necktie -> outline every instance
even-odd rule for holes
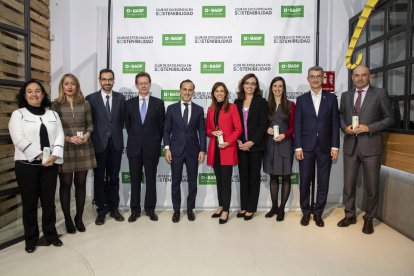
[[[362,94],[363,90],[359,90],[357,91],[358,95],[357,98],[355,102],[354,110],[356,114],[359,114],[361,110],[361,108]]]
[[[183,119],[186,127],[188,124],[188,103],[184,103],[185,107],[184,113],[183,115]]]
[[[142,102],[143,100],[140,112],[141,118],[142,123],[144,123],[147,111],[146,100],[146,98],[142,98]]]
[[[106,98],[106,111],[107,111],[109,118],[111,115],[111,114],[109,102],[109,95],[107,95]]]

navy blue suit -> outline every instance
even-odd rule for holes
[[[119,174],[121,163],[123,147],[124,147],[123,140],[124,111],[125,107],[125,97],[120,93],[112,91],[112,100],[111,115],[107,113],[103,99],[100,90],[86,97],[91,106],[94,129],[91,135],[91,139],[94,149],[97,163],[97,167],[94,170],[94,199],[97,206],[97,213],[110,211],[118,209],[119,203]],[[105,193],[105,171],[109,177],[108,182],[107,193]]]
[[[309,202],[310,190],[310,186],[316,160],[317,168],[317,196],[315,206],[313,213],[321,216],[325,207],[328,193],[330,173],[332,161],[331,156],[331,148],[339,148],[340,144],[339,131],[339,116],[337,99],[335,94],[324,91],[322,91],[321,100],[318,114],[317,115],[312,100],[311,91],[297,98],[296,105],[294,129],[294,139],[295,149],[302,147],[304,159],[299,161],[300,175],[300,203],[302,211],[305,216],[310,215],[311,211]]]
[[[179,212],[181,204],[181,191],[180,186],[182,178],[182,171],[184,163],[186,164],[188,185],[189,185],[189,191],[187,199],[187,209],[194,209],[197,190],[198,156],[201,151],[206,152],[206,130],[203,107],[191,102],[191,114],[187,127],[184,121],[181,110],[181,101],[171,105],[167,109],[165,120],[163,140],[165,146],[169,146],[172,156],[171,168],[172,172],[172,201],[174,210]]]
[[[165,109],[163,101],[153,96],[149,96],[148,107],[144,123],[142,123],[139,106],[139,97],[137,96],[127,101],[125,109],[125,122],[128,135],[127,144],[127,154],[131,179],[131,198],[130,202],[131,210],[139,214],[141,212],[140,201],[141,189],[142,169],[145,169],[146,190],[144,208],[147,213],[154,211],[156,204],[156,181],[157,167],[159,162],[165,115]]]

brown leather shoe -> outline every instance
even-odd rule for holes
[[[368,219],[364,218],[364,224],[362,230],[363,233],[366,234],[370,234],[374,233],[373,222],[373,220],[372,219]]]
[[[347,227],[352,224],[356,224],[357,221],[355,217],[346,217],[344,218],[337,223],[337,226],[340,227]]]
[[[300,221],[300,223],[302,226],[306,226],[309,225],[310,217],[310,215],[303,215],[303,216]]]

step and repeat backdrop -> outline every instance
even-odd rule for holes
[[[310,0],[252,1],[248,0],[228,1],[164,1],[160,0],[144,1],[123,0],[125,1],[112,1],[111,66],[115,73],[115,90],[125,95],[127,99],[137,96],[135,85],[135,75],[142,71],[148,72],[152,79],[151,94],[164,100],[166,108],[172,103],[179,101],[179,83],[185,79],[191,79],[195,85],[194,102],[204,107],[206,113],[211,101],[211,88],[216,81],[223,81],[230,91],[232,103],[236,97],[238,82],[245,74],[252,73],[256,74],[264,97],[268,97],[270,80],[276,76],[283,76],[287,83],[288,98],[293,100],[310,89],[306,81],[307,69],[315,64],[316,1]],[[217,206],[217,199],[214,170],[205,163],[199,166],[196,208],[209,208]],[[157,208],[171,208],[171,173],[169,164],[160,156],[157,179]],[[127,156],[124,154],[121,169],[121,183],[120,187],[121,205],[129,206],[130,192],[130,182]],[[299,207],[298,176],[298,165],[295,160],[292,178],[293,187],[289,205],[294,208]],[[263,172],[259,207],[271,206],[269,191],[269,176]],[[239,177],[237,165],[233,168],[232,189],[232,208],[239,207]],[[184,169],[182,185],[183,199],[187,194],[186,171]],[[143,181],[143,193],[145,190],[145,181]]]

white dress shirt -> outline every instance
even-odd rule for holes
[[[101,94],[103,101],[104,105],[106,105],[107,98],[105,97],[108,95],[109,97],[109,104],[111,112],[112,112],[112,97],[113,99],[112,90],[109,94],[106,94],[106,93],[101,90]]]

